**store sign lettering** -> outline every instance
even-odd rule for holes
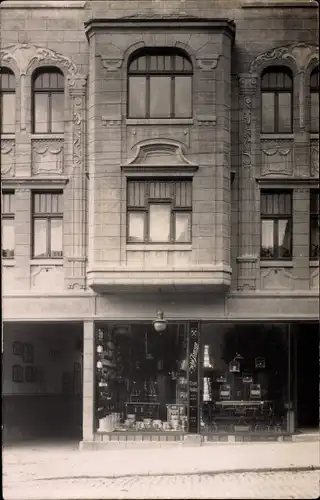
[[[190,373],[192,373],[196,370],[197,366],[198,358],[199,346],[197,342],[194,343],[194,344],[192,353],[190,354],[189,363],[189,369]]]

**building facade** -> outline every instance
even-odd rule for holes
[[[182,440],[192,434],[203,440],[288,435],[319,424],[319,63],[317,2],[240,1],[228,3],[204,0],[84,1],[8,1],[1,3],[1,107],[3,379],[4,437],[9,440],[44,436],[77,437],[85,446],[117,440]]]

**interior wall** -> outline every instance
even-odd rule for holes
[[[16,324],[4,324],[3,331],[3,395],[24,394],[61,394],[65,392],[67,383],[63,384],[63,380],[73,380],[74,363],[80,363],[80,374],[82,370],[81,331],[78,325],[70,324],[26,324],[18,323]],[[22,355],[13,353],[14,342],[22,343],[22,350],[25,344],[31,345],[33,350],[33,362],[27,362]],[[37,380],[33,382],[26,381],[26,369],[29,365],[35,367],[38,375]],[[20,365],[23,369],[23,382],[13,381],[13,365]]]

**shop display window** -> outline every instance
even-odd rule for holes
[[[232,324],[202,323],[201,328],[201,426],[201,432],[205,433],[270,432],[284,432],[288,430],[288,423],[293,416],[289,414],[292,406],[289,402],[290,386],[289,355],[290,347],[289,330],[288,325],[280,324]]]
[[[169,324],[165,332],[158,334],[150,323],[117,324],[105,323],[96,326],[96,430],[103,432],[182,432],[187,431],[187,348],[186,329],[184,324]]]

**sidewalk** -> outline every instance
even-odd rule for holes
[[[79,451],[69,446],[5,448],[3,452],[3,477],[5,482],[25,481],[41,479],[94,478],[111,478],[135,476],[226,473],[252,471],[301,470],[320,469],[320,442],[298,443],[269,443],[220,443],[198,447],[177,446],[179,447],[132,449],[115,449],[96,451]]]

